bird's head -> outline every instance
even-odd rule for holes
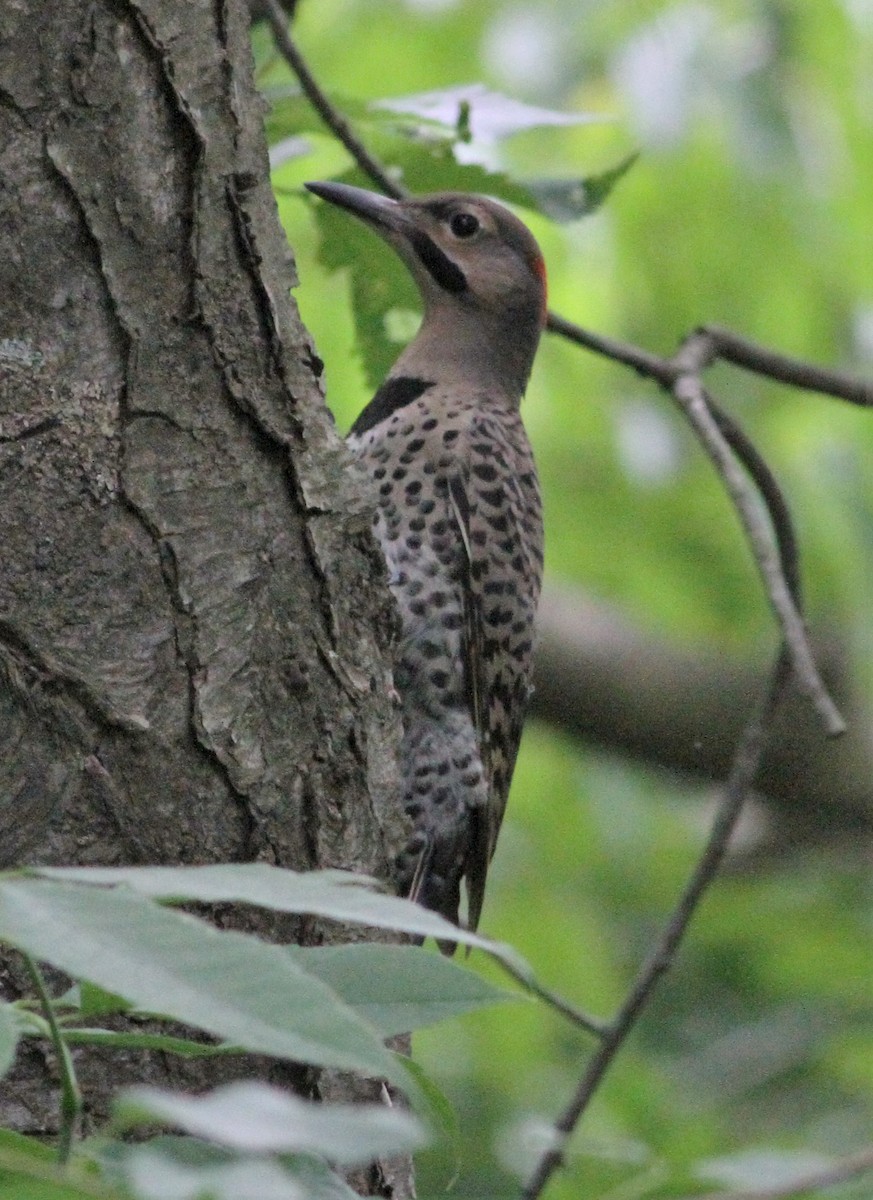
[[[341,183],[307,183],[311,192],[355,215],[392,245],[407,265],[421,292],[426,315],[420,333],[394,369],[422,371],[420,360],[426,353],[431,375],[439,364],[444,378],[460,376],[468,382],[494,382],[519,398],[525,387],[546,314],[546,274],[541,251],[529,230],[504,205],[483,196],[444,192],[399,201]]]

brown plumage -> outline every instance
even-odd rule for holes
[[[444,193],[398,202],[340,184],[311,184],[310,190],[360,217],[395,248],[407,264],[421,291],[425,307],[423,324],[349,434],[349,445],[374,481],[378,506],[375,523],[403,623],[394,678],[403,706],[402,766],[405,808],[413,822],[414,834],[399,864],[400,885],[406,893],[458,923],[461,879],[468,888],[467,925],[477,928],[487,875],[505,808],[530,690],[534,620],[542,574],[542,518],[536,469],[519,410],[545,316],[545,274],[539,249],[529,231],[504,207],[483,197]]]

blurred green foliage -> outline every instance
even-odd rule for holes
[[[862,0],[642,0],[628,4],[572,0],[303,0],[294,33],[324,88],[353,99],[350,113],[374,148],[400,167],[411,191],[461,184],[484,166],[523,189],[533,180],[601,177],[637,151],[640,156],[595,214],[560,226],[534,211],[521,210],[545,249],[553,308],[586,326],[667,354],[696,324],[717,322],[784,352],[869,375],[873,367],[873,8]],[[735,867],[708,896],[675,969],[612,1070],[576,1138],[566,1169],[547,1192],[552,1199],[674,1197],[702,1187],[701,1164],[712,1163],[707,1184],[773,1181],[825,1156],[849,1153],[870,1135],[873,1049],[869,867],[860,848],[850,846]],[[542,346],[524,410],[540,466],[547,510],[547,571],[619,605],[639,623],[681,643],[752,654],[774,644],[772,622],[733,513],[700,450],[663,395],[625,370],[550,336]],[[595,1013],[609,1013],[620,999],[702,845],[707,807],[699,792],[530,728],[526,737],[486,905],[484,929],[517,945],[543,979]],[[798,524],[812,624],[836,629],[852,651],[861,688],[873,685],[873,435],[869,413],[721,367],[710,376],[714,393],[751,434],[783,485]],[[549,1121],[565,1103],[578,1076],[585,1041],[535,1004],[472,1015],[415,1040],[417,1056],[460,1109],[458,1151],[427,1152],[419,1163],[420,1195],[435,1197],[454,1179],[452,1194],[470,1200],[515,1196]],[[300,277],[297,299],[326,367],[327,398],[345,430],[371,393],[357,348],[349,273],[324,267],[321,220],[300,184],[350,171],[349,157],[297,100],[274,114],[273,139],[303,131],[273,176]],[[476,139],[460,145],[466,177],[437,129],[404,138],[366,103],[475,82],[539,107],[604,118],[576,125],[532,128],[505,139]],[[342,219],[328,230],[364,262],[372,283],[365,318],[378,336],[409,336],[413,295],[396,302],[390,256],[374,238]],[[276,96],[291,80],[262,27],[254,32],[260,83]],[[869,1198],[870,1180],[832,1194]]]

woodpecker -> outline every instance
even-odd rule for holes
[[[481,914],[487,873],[504,813],[531,687],[534,620],[541,586],[543,551],[541,500],[535,464],[519,411],[546,316],[546,272],[539,247],[528,229],[504,206],[483,196],[441,193],[398,201],[340,183],[310,183],[309,191],[353,214],[384,239],[407,265],[421,294],[424,309],[421,327],[350,430],[347,443],[374,483],[375,531],[383,550],[402,623],[394,676],[402,707],[401,766],[404,804],[414,832],[397,865],[401,891],[458,925],[461,881],[467,889],[467,926],[475,931]]]

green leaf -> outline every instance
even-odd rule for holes
[[[398,147],[394,160],[402,169],[405,180],[415,180],[415,192],[425,192],[439,190],[451,190],[489,195],[506,203],[534,210],[539,207],[536,195],[530,187],[505,173],[473,162],[458,162],[449,146],[431,147],[418,144],[406,144]]]
[[[97,1181],[80,1175],[73,1170],[58,1168],[55,1151],[51,1147],[7,1129],[0,1129],[0,1195],[5,1200],[120,1200],[120,1193]]]
[[[461,1148],[460,1123],[457,1109],[448,1097],[415,1059],[408,1059],[406,1063],[407,1068],[415,1080],[421,1097],[424,1102],[424,1111],[431,1126],[439,1136],[447,1151],[454,1154],[456,1172],[460,1165]]]
[[[302,971],[281,948],[233,931],[220,931],[190,915],[166,910],[128,888],[107,889],[56,880],[8,876],[0,881],[0,938],[73,975],[89,979],[138,1005],[239,1044],[247,1050],[308,1063],[352,1069],[391,1079],[403,1086],[408,1079],[372,1029],[323,984]]]
[[[82,1016],[91,1017],[113,1014],[122,1013],[129,1009],[129,1003],[122,997],[114,993],[102,989],[86,979],[81,981],[79,988],[79,1005]]]
[[[487,88],[484,84],[474,83],[376,102],[373,107],[396,113],[417,116],[427,123],[420,131],[426,133],[428,124],[438,124],[448,131],[453,131],[459,139],[493,141],[524,131],[544,127],[568,127],[602,122],[608,118],[592,113],[566,113],[527,104]]]
[[[375,944],[351,944],[308,948],[285,947],[293,960],[311,974],[318,977],[385,1036],[407,1032],[474,1009],[517,998],[519,994],[494,986],[475,974],[443,957],[417,947]]]
[[[139,1200],[200,1200],[206,1194],[219,1200],[358,1200],[357,1194],[321,1160],[307,1155],[286,1155],[276,1158],[239,1154],[188,1137],[163,1135],[136,1147],[115,1142],[106,1147],[102,1156],[114,1175],[126,1180],[135,1190]]]
[[[233,1156],[221,1161],[190,1164],[165,1150],[146,1145],[131,1149],[122,1160],[121,1167],[129,1186],[139,1200],[257,1200],[311,1200],[296,1180],[275,1159],[246,1156]]]
[[[342,922],[373,926],[476,947],[514,964],[519,973],[530,975],[530,968],[511,948],[455,926],[419,904],[377,891],[374,880],[335,869],[300,873],[261,863],[184,867],[76,868],[32,868],[27,874],[49,879],[107,886],[123,884],[139,894],[167,902],[244,903],[288,913],[313,915]],[[9,880],[21,880],[21,875],[5,877]],[[0,875],[0,888],[5,886]]]
[[[0,1079],[6,1074],[14,1061],[18,1042],[21,1032],[20,1025],[16,1011],[11,1004],[0,1002]]]
[[[96,1028],[63,1028],[63,1038],[69,1045],[97,1045],[117,1049],[145,1049],[175,1054],[184,1057],[209,1057],[243,1053],[243,1048],[238,1045],[229,1043],[218,1044],[197,1042],[187,1039],[152,1033],[118,1032]]]
[[[0,1156],[18,1156],[22,1162],[27,1161],[44,1165],[57,1164],[56,1153],[50,1146],[43,1142],[5,1128],[0,1128]]]
[[[638,159],[638,154],[634,153],[625,157],[614,167],[600,174],[578,179],[551,179],[529,180],[526,185],[533,197],[539,210],[557,222],[573,221],[596,211],[606,200],[615,186],[631,168]]]
[[[424,1144],[427,1138],[420,1122],[408,1112],[383,1105],[337,1105],[309,1102],[267,1084],[256,1082],[239,1082],[220,1087],[205,1095],[194,1097],[155,1088],[135,1087],[123,1092],[115,1104],[115,1122],[126,1128],[143,1123],[161,1122],[232,1150],[253,1153],[301,1152],[317,1154],[347,1166],[365,1164],[380,1156],[410,1152]]]
[[[284,1168],[302,1187],[306,1200],[359,1200],[359,1196],[321,1159],[306,1155],[295,1155],[282,1158]]]

